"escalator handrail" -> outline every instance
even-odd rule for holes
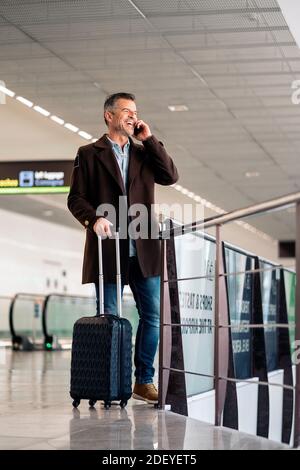
[[[36,298],[41,298],[45,300],[45,295],[41,294],[37,294],[25,293],[19,292],[14,295],[11,301],[10,307],[9,310],[9,323],[10,331],[12,338],[12,339],[17,337],[16,331],[14,326],[13,317],[14,308],[15,304],[19,297],[33,297],[33,301]]]
[[[58,297],[74,299],[93,300],[93,297],[89,296],[78,296],[67,294],[51,293],[46,296],[45,299],[43,306],[42,313],[42,327],[45,340],[45,342],[52,341],[53,337],[53,335],[48,331],[47,324],[47,307],[51,297]]]

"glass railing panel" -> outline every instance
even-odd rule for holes
[[[265,270],[260,273],[262,298],[262,304],[264,325],[266,325],[264,329],[267,364],[268,373],[278,369],[278,336],[276,327],[272,327],[272,324],[278,324],[279,298],[279,293],[280,269],[274,269],[274,265],[266,262],[260,261],[260,269]]]
[[[42,308],[45,297],[40,295],[35,296],[35,297],[29,294],[19,294],[14,303],[13,314],[13,324],[16,335],[20,335],[28,337],[32,343],[39,342],[44,338],[42,327]]]
[[[46,323],[47,333],[56,337],[59,339],[63,339],[72,340],[72,335],[74,323],[81,317],[86,317],[95,315],[95,299],[87,297],[75,297],[59,295],[51,295],[48,300],[46,310]]]
[[[58,338],[58,340],[66,340],[68,343],[72,341],[73,328],[74,324],[79,318],[87,316],[88,317],[94,316],[96,311],[96,301],[94,297],[76,297],[55,295],[51,295],[47,304],[46,313],[46,326],[48,335],[52,335]],[[122,311],[123,317],[129,319],[133,327],[133,333],[135,337],[138,321],[138,315],[135,307],[135,303],[132,294],[123,294]]]
[[[178,283],[170,282],[169,289],[178,289],[178,302],[177,323],[182,323],[181,332],[184,366],[184,370],[204,375],[198,376],[191,374],[185,374],[187,396],[193,396],[213,389],[214,361],[214,297],[215,281],[214,277],[215,257],[215,243],[204,238],[202,233],[194,232],[195,233],[175,237],[175,244],[176,266]]]
[[[225,253],[226,273],[228,274],[226,278],[228,293],[229,311],[231,328],[233,357],[235,377],[238,379],[246,379],[252,376],[251,356],[252,352],[251,331],[248,324],[252,323],[253,313],[253,299],[254,277],[252,273],[246,272],[254,269],[254,258],[229,248],[225,248]],[[235,324],[239,326],[234,328]]]
[[[289,330],[289,334],[292,360],[294,359],[294,355],[296,347],[295,342],[295,320],[296,298],[296,273],[289,271],[285,270],[284,273],[285,293],[288,318],[288,322],[290,326]]]
[[[12,299],[12,298],[4,296],[0,296],[0,342],[4,340],[9,340],[11,337],[9,322],[9,312]]]

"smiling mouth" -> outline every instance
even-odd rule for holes
[[[134,132],[135,124],[131,122],[127,122],[126,125],[130,130],[130,132]]]

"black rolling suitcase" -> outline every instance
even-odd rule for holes
[[[132,328],[130,322],[122,317],[121,304],[121,285],[119,239],[120,234],[116,233],[117,287],[117,297],[118,311],[116,315],[104,314],[104,301],[102,255],[102,239],[98,236],[99,258],[99,291],[100,315],[93,317],[85,317],[78,319],[74,325],[73,334],[71,368],[71,385],[70,394],[73,400],[73,407],[78,408],[81,399],[88,399],[91,407],[99,400],[103,401],[106,409],[110,407],[112,401],[120,400],[120,406],[124,408],[132,394]]]

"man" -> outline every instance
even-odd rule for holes
[[[115,252],[114,240],[110,239],[113,230],[117,229],[125,212],[126,227],[135,217],[128,217],[127,211],[136,204],[142,204],[147,210],[147,237],[120,237],[120,252],[122,288],[125,284],[129,284],[134,297],[139,315],[139,323],[136,337],[135,352],[135,375],[136,381],[133,392],[133,397],[150,403],[157,403],[158,393],[153,381],[154,371],[153,364],[159,339],[160,281],[160,243],[158,239],[151,236],[153,227],[157,226],[157,221],[153,219],[151,208],[154,203],[154,184],[173,185],[178,179],[177,169],[161,143],[153,136],[148,124],[138,118],[134,95],[126,93],[118,93],[107,97],[104,106],[104,119],[109,132],[94,143],[80,148],[75,161],[68,203],[68,207],[72,213],[87,230],[83,268],[83,283],[95,283],[96,288],[97,306],[99,313],[98,264],[98,250],[97,235],[103,236],[104,312],[116,314],[116,285]],[[107,211],[101,208],[109,203],[115,210],[116,220],[112,221]],[[126,202],[125,208],[120,206],[120,200],[123,196]],[[142,145],[135,144],[132,139],[133,134]]]

